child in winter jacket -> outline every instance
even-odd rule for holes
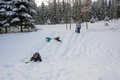
[[[58,37],[54,38],[56,40],[60,42],[61,42],[60,37],[59,35]]]
[[[81,26],[80,19],[76,24],[76,29],[79,34],[80,32]]]
[[[35,61],[33,62],[40,61],[41,63],[42,60],[40,55],[37,51],[33,56],[34,57],[31,57],[30,61]]]

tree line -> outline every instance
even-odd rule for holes
[[[87,6],[87,2],[92,1],[90,0],[61,0],[63,1],[57,0],[51,0],[53,1],[48,1],[48,5],[45,5],[45,3],[43,3],[39,6],[36,9],[37,13],[36,18],[36,23],[39,24],[46,24],[47,20],[49,19],[51,22],[51,24],[60,24],[62,22],[67,23],[71,22],[71,18],[75,23],[77,21],[75,20],[81,19],[81,21],[90,21],[91,17],[98,18],[98,20],[105,20],[103,19],[107,16],[111,19],[115,18],[119,18],[120,16],[120,1],[118,0],[101,0],[95,1],[90,3],[89,9],[86,13],[88,14],[86,16],[84,12],[82,12],[82,9],[84,9],[84,6]]]

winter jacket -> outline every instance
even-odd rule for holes
[[[41,62],[42,61],[40,57],[36,58],[33,57],[29,60],[31,61],[35,61],[33,62],[40,61]]]
[[[76,29],[79,29],[77,28],[81,29],[81,24],[76,24]]]
[[[60,42],[61,42],[60,37],[56,37],[58,38],[53,38],[56,40]]]

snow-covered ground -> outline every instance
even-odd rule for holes
[[[97,22],[93,24],[89,22],[89,28],[90,29],[86,30],[85,24],[82,24],[81,34],[78,34],[74,32],[75,28],[75,24],[72,24],[72,29],[70,30],[66,30],[66,25],[37,25],[37,26],[40,30],[36,31],[38,32],[20,33],[0,34],[0,80],[120,80],[120,20],[116,22],[110,21],[109,26],[105,26],[103,21]],[[27,64],[24,63],[29,60],[35,52],[39,52],[41,55],[43,61],[41,62],[31,62]],[[62,37],[61,38],[62,42],[58,42],[54,40],[49,41],[51,42],[46,42],[46,37],[49,37],[54,38],[58,36]]]

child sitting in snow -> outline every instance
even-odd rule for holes
[[[37,51],[33,56],[34,57],[31,57],[30,61],[35,61],[33,62],[40,61],[41,63],[42,60],[40,55]]]

